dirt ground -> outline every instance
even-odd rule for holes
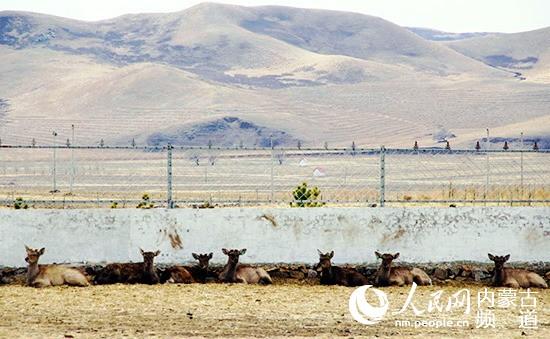
[[[472,310],[469,315],[463,315],[463,309],[449,313],[427,313],[417,318],[409,308],[403,315],[389,314],[402,308],[410,288],[382,288],[387,293],[390,306],[387,319],[375,325],[367,326],[354,321],[348,310],[348,300],[354,289],[336,286],[302,285],[295,283],[266,286],[209,284],[175,285],[127,285],[93,286],[86,288],[61,287],[38,289],[19,286],[0,286],[0,338],[26,337],[182,337],[272,337],[276,336],[367,337],[405,336],[426,338],[457,337],[501,338],[521,337],[550,338],[550,290],[536,290],[538,329],[523,330],[519,328],[520,301],[518,292],[517,305],[505,310],[495,307],[483,308],[495,312],[495,329],[476,328],[477,293],[484,287],[474,285],[459,287],[418,287],[413,302],[417,308],[426,310],[434,292],[443,289],[442,301],[462,288],[469,288],[472,293],[471,298]],[[466,327],[418,328],[397,326],[396,320],[427,320],[431,319],[466,320],[470,323]],[[497,295],[498,289],[488,289]],[[366,297],[371,302],[371,293]]]

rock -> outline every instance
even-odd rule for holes
[[[467,278],[472,277],[472,275],[473,267],[470,265],[461,265],[460,270],[461,270],[460,275],[461,276]]]
[[[481,281],[481,272],[480,270],[477,270],[473,271],[473,277],[474,281],[478,282]]]
[[[550,280],[550,271],[549,271],[545,274],[545,278],[548,280]]]
[[[454,265],[450,268],[449,269],[449,274],[450,278],[458,277],[461,272],[459,271],[461,271],[459,266]]]
[[[309,271],[308,269],[307,276],[308,278],[312,279],[316,278],[318,274],[317,273],[315,270],[310,269]]]
[[[294,271],[289,271],[289,277],[293,279],[297,279],[301,280],[305,278],[305,274],[303,272],[299,271],[296,271],[292,270]]]
[[[491,272],[490,274],[486,269],[475,268],[472,273],[473,273],[473,275],[474,281],[478,282],[478,281],[490,279],[492,276]]]
[[[436,278],[440,280],[444,280],[448,278],[448,273],[447,268],[443,267],[436,267],[433,274],[435,278]]]

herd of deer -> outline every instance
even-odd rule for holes
[[[161,251],[147,252],[140,249],[143,259],[143,263],[115,263],[107,265],[96,274],[93,280],[93,284],[136,283],[147,284],[170,283],[204,283],[209,279],[225,283],[272,284],[272,279],[264,269],[243,264],[239,264],[239,257],[246,253],[246,249],[234,249],[228,250],[224,248],[222,252],[228,256],[228,261],[219,275],[215,276],[209,270],[209,262],[214,253],[204,254],[192,253],[193,258],[197,260],[199,264],[192,266],[172,266],[160,271],[155,268],[154,259]],[[45,248],[33,249],[25,246],[27,254],[25,260],[28,264],[26,282],[28,286],[41,287],[64,285],[79,286],[88,286],[90,281],[85,271],[57,264],[43,265],[38,265],[39,257],[44,254]],[[388,286],[393,285],[402,286],[414,283],[418,285],[431,285],[432,281],[424,271],[418,268],[398,267],[393,267],[392,262],[399,257],[399,253],[393,254],[375,252],[376,258],[383,260],[374,277],[374,286]],[[510,255],[502,256],[487,255],[495,264],[493,281],[495,286],[518,288],[548,288],[547,284],[543,278],[534,272],[523,269],[504,268],[504,263],[509,260]],[[357,271],[332,265],[331,260],[334,255],[334,251],[323,253],[318,250],[319,256],[319,262],[315,267],[320,274],[320,284],[325,285],[359,286],[369,284],[367,277]]]

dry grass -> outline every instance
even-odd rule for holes
[[[518,328],[519,308],[514,308],[507,310],[495,309],[497,329],[475,329],[475,312],[476,294],[480,287],[472,285],[472,314],[464,316],[459,312],[448,314],[443,318],[470,320],[470,325],[465,328],[424,328],[420,329],[396,327],[395,320],[442,319],[444,316],[432,315],[415,318],[409,310],[405,315],[394,316],[374,326],[361,325],[353,320],[348,311],[348,300],[352,288],[289,284],[266,286],[223,285],[219,284],[187,285],[129,286],[125,285],[97,286],[86,288],[75,288],[63,287],[43,289],[35,289],[17,286],[0,287],[0,337],[61,337],[68,335],[79,337],[97,336],[102,337],[151,337],[233,336],[237,337],[308,336],[336,337],[340,336],[367,337],[373,336],[454,337],[521,337],[523,331]],[[550,338],[550,291],[538,290],[538,329],[525,331],[530,337]],[[391,310],[399,309],[406,298],[409,288],[387,288]],[[418,288],[414,302],[417,307],[426,308],[431,293],[442,287]],[[457,291],[461,287],[444,287],[445,297]]]

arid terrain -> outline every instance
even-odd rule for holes
[[[396,336],[431,338],[452,337],[501,338],[548,338],[550,334],[550,292],[538,289],[536,309],[539,329],[519,329],[519,306],[508,309],[482,307],[495,312],[495,328],[476,328],[477,292],[484,289],[479,285],[418,287],[413,302],[417,308],[426,310],[433,293],[443,288],[441,300],[445,303],[450,295],[464,288],[470,288],[472,309],[469,315],[463,315],[464,309],[440,313],[432,312],[416,317],[410,309],[399,315],[390,315],[388,319],[371,326],[363,325],[353,320],[348,310],[348,300],[353,288],[292,284],[257,286],[209,284],[159,285],[155,286],[133,285],[94,286],[87,288],[70,288],[66,287],[39,289],[16,286],[0,286],[0,337],[7,337],[119,337],[266,337],[279,336],[302,337],[318,336],[325,337],[383,337]],[[436,320],[469,321],[465,327],[419,328],[396,326],[397,320]],[[390,302],[390,312],[397,311],[402,307],[410,288],[384,288]]]

